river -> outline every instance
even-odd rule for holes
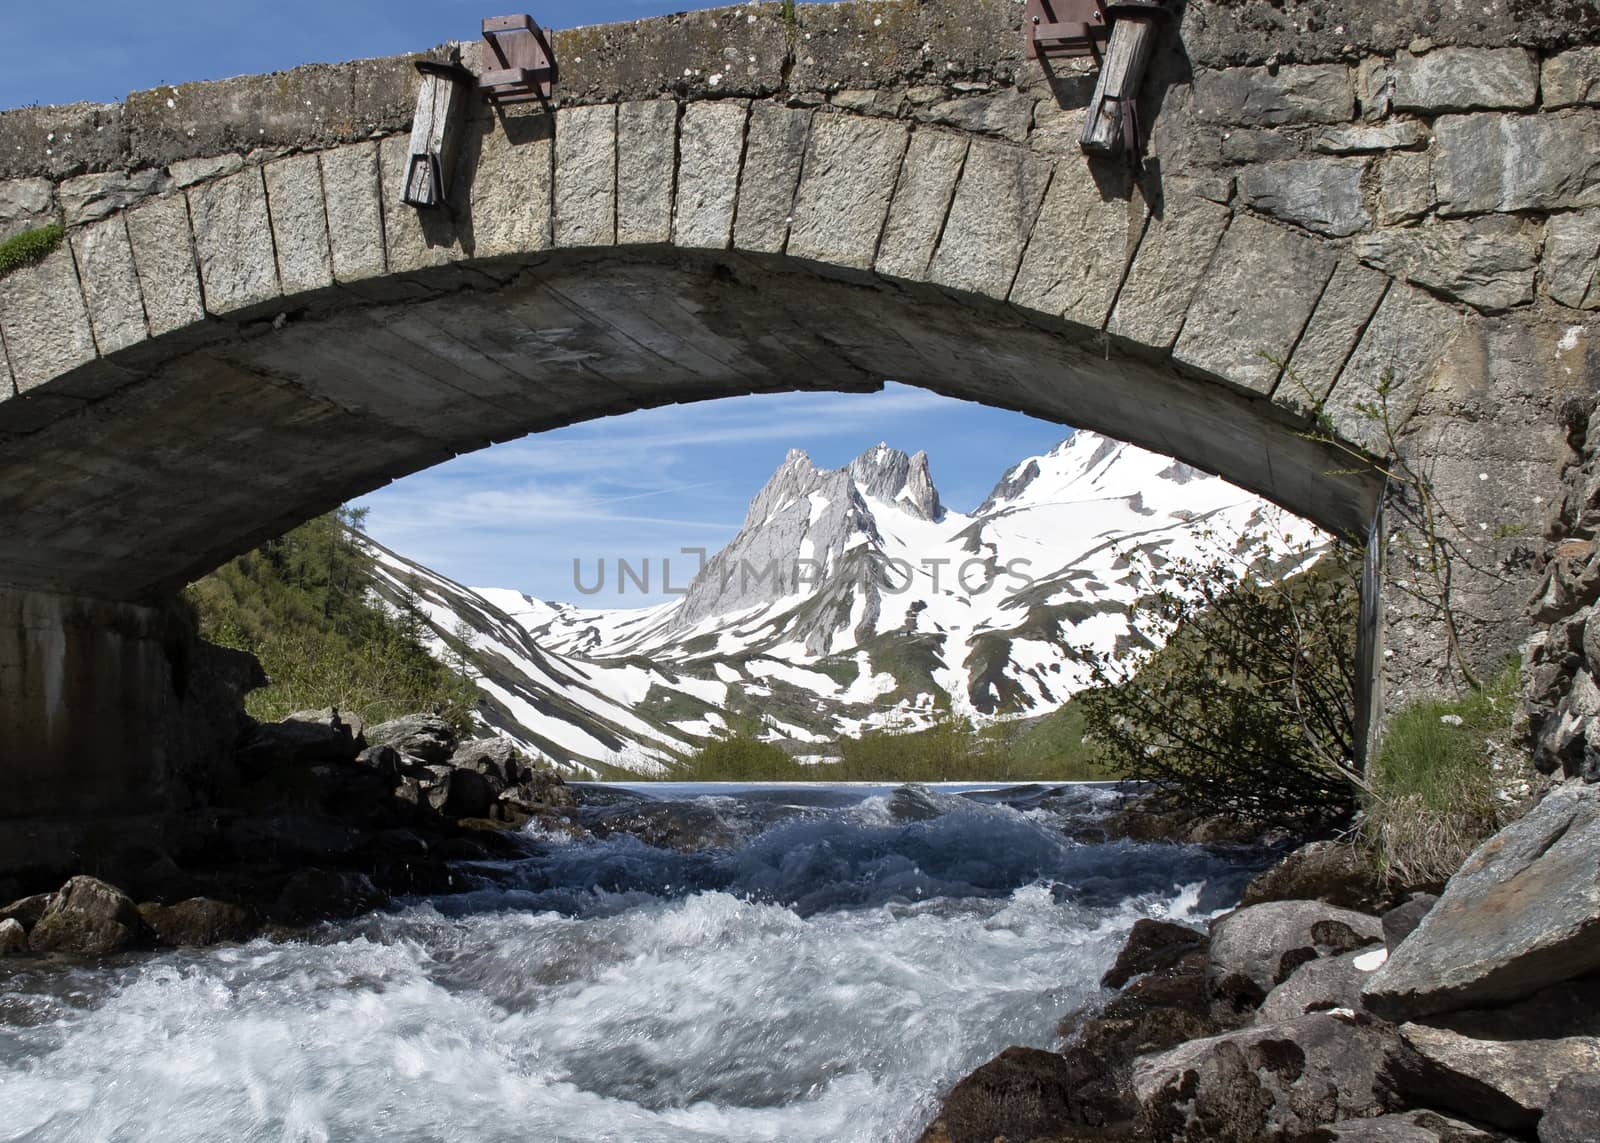
[[[657,847],[620,832],[595,842],[535,836],[526,860],[464,870],[479,888],[316,930],[309,939],[178,953],[138,953],[88,967],[27,962],[0,968],[0,1139],[33,1141],[463,1141],[672,1143],[915,1140],[950,1084],[1009,1044],[1053,1046],[1059,1019],[1099,994],[1097,982],[1138,917],[1198,920],[1232,904],[1260,856],[1192,847],[1093,841],[1092,827],[1118,800],[1115,790],[1091,785],[1042,788],[681,787],[591,788],[595,820],[640,814],[705,832],[714,845],[693,851]]]

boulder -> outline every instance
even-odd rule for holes
[[[1513,1131],[1530,1133],[1553,1098],[1556,1087],[1569,1076],[1591,1074],[1600,1069],[1600,979],[1557,985],[1527,1000],[1503,1008],[1452,1013],[1401,1025],[1400,1034],[1415,1052],[1398,1072],[1401,1088],[1420,1102]]]
[[[1502,1143],[1505,1137],[1472,1125],[1425,1109],[1370,1118],[1348,1120],[1332,1124],[1324,1138],[1329,1143]]]
[[[1419,926],[1422,920],[1432,909],[1439,899],[1437,895],[1426,893],[1413,893],[1408,900],[1383,914],[1382,925],[1385,944],[1391,953]]]
[[[1566,1077],[1555,1087],[1538,1127],[1539,1143],[1591,1143],[1600,1137],[1600,1075],[1580,1074]]]
[[[379,908],[388,901],[365,874],[312,868],[299,871],[290,878],[279,895],[273,910],[276,916],[291,923],[308,923],[320,920],[351,917]]]
[[[51,899],[51,894],[38,894],[17,900],[0,909],[0,921],[11,919],[17,920],[24,929],[31,929],[42,917]]]
[[[1280,901],[1242,908],[1214,922],[1211,935],[1209,976],[1214,993],[1239,1005],[1252,1006],[1259,1003],[1302,964],[1320,957],[1339,955],[1382,941],[1381,922],[1375,917],[1315,901]]]
[[[27,932],[19,921],[13,918],[0,919],[0,957],[26,955],[31,951]]]
[[[1135,976],[1172,967],[1185,956],[1206,944],[1206,935],[1188,926],[1142,917],[1137,921],[1111,969],[1104,974],[1100,983],[1105,987],[1120,988]]]
[[[1289,1020],[1314,1012],[1338,1009],[1362,1010],[1360,998],[1362,988],[1372,971],[1381,965],[1387,954],[1384,949],[1374,947],[1368,951],[1358,951],[1310,961],[1302,965],[1269,993],[1255,1017],[1255,1023],[1259,1025]]]
[[[402,753],[430,764],[447,764],[456,750],[457,735],[453,726],[445,720],[434,716],[417,714],[382,723],[367,729],[365,737],[369,747],[390,746]]]
[[[310,814],[276,814],[278,815],[241,817],[228,823],[223,837],[238,860],[257,863],[266,861],[299,865],[338,860],[353,854],[360,839],[344,822],[336,818]]]
[[[738,838],[713,808],[696,803],[662,802],[623,807],[609,812],[589,824],[592,831],[598,837],[628,834],[653,847],[686,851],[733,846]]]
[[[252,912],[239,905],[203,898],[192,898],[171,906],[148,904],[140,906],[140,915],[162,944],[174,947],[204,947],[223,943],[248,941],[258,935],[260,926]]]
[[[1332,841],[1318,841],[1301,847],[1288,854],[1277,864],[1259,874],[1245,889],[1240,904],[1245,907],[1269,902],[1287,900],[1317,900],[1344,908],[1365,912],[1376,911],[1384,901],[1385,894],[1370,860],[1353,845]]]
[[[1364,995],[1368,1009],[1389,1019],[1404,1020],[1457,1009],[1503,1003],[1529,996],[1552,984],[1600,970],[1600,869],[1594,857],[1600,849],[1600,789],[1571,784],[1553,791],[1523,818],[1505,828],[1474,852],[1447,885],[1439,901],[1369,983]]]
[[[496,801],[498,792],[495,782],[484,774],[470,768],[453,770],[445,784],[446,795],[442,810],[448,816],[459,818],[486,818]]]
[[[79,876],[72,878],[56,893],[29,935],[30,946],[37,953],[60,953],[90,956],[103,956],[131,947],[145,937],[144,923],[134,902],[117,888],[93,877]]]
[[[334,710],[318,712],[302,712],[278,723],[258,725],[235,754],[241,773],[249,777],[258,777],[277,768],[352,761],[362,749],[361,740],[350,725]]]
[[[1315,1128],[1343,1119],[1380,1115],[1403,1108],[1390,1076],[1389,1055],[1400,1046],[1390,1027],[1345,1013],[1314,1013],[1288,1022],[1241,1030],[1190,1042],[1135,1062],[1131,1086],[1141,1106],[1139,1124],[1143,1138],[1177,1142],[1309,1138]]]
[[[529,769],[514,744],[506,739],[497,737],[472,741],[461,745],[448,760],[452,768],[473,770],[497,783],[499,788],[519,783],[525,770]]]
[[[1011,1047],[961,1080],[945,1099],[939,1115],[921,1137],[921,1143],[991,1143],[999,1137],[1019,1143],[1030,1140],[1115,1139],[1125,1137],[1111,1134],[1066,1134],[1075,1119],[1074,1089],[1077,1077],[1067,1059],[1059,1054],[1026,1047]]]

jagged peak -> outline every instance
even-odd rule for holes
[[[926,452],[919,450],[914,456],[881,442],[860,455],[847,466],[847,472],[863,496],[895,506],[917,518],[936,521],[943,517],[943,508],[936,488],[933,483]]]

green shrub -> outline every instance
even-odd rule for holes
[[[22,232],[0,244],[0,279],[20,269],[42,261],[59,246],[64,236],[64,228],[58,224],[51,225]]]
[[[1370,789],[1363,832],[1379,872],[1391,883],[1420,887],[1440,884],[1454,873],[1473,849],[1500,826],[1492,759],[1500,746],[1512,753],[1512,721],[1517,701],[1520,670],[1513,663],[1487,686],[1456,700],[1418,703],[1398,712],[1389,723],[1378,755],[1369,769]]]
[[[815,780],[814,768],[798,762],[777,745],[759,740],[748,734],[737,735],[711,741],[689,758],[680,770],[665,776],[671,780],[708,782],[713,781],[751,782],[758,781],[798,781]]]

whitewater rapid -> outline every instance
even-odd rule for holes
[[[626,835],[584,842],[539,838],[527,860],[471,869],[481,888],[320,929],[309,940],[130,956],[96,967],[32,963],[0,970],[0,1139],[111,1141],[243,1140],[303,1143],[363,1140],[670,1143],[915,1140],[951,1083],[1010,1044],[1054,1046],[1058,1020],[1098,995],[1098,979],[1139,916],[1196,920],[1232,904],[1259,855],[1178,846],[1076,841],[1115,795],[1089,786],[1050,792],[1033,788],[981,797],[852,789],[657,792],[720,824],[722,845],[692,852],[653,847]]]

